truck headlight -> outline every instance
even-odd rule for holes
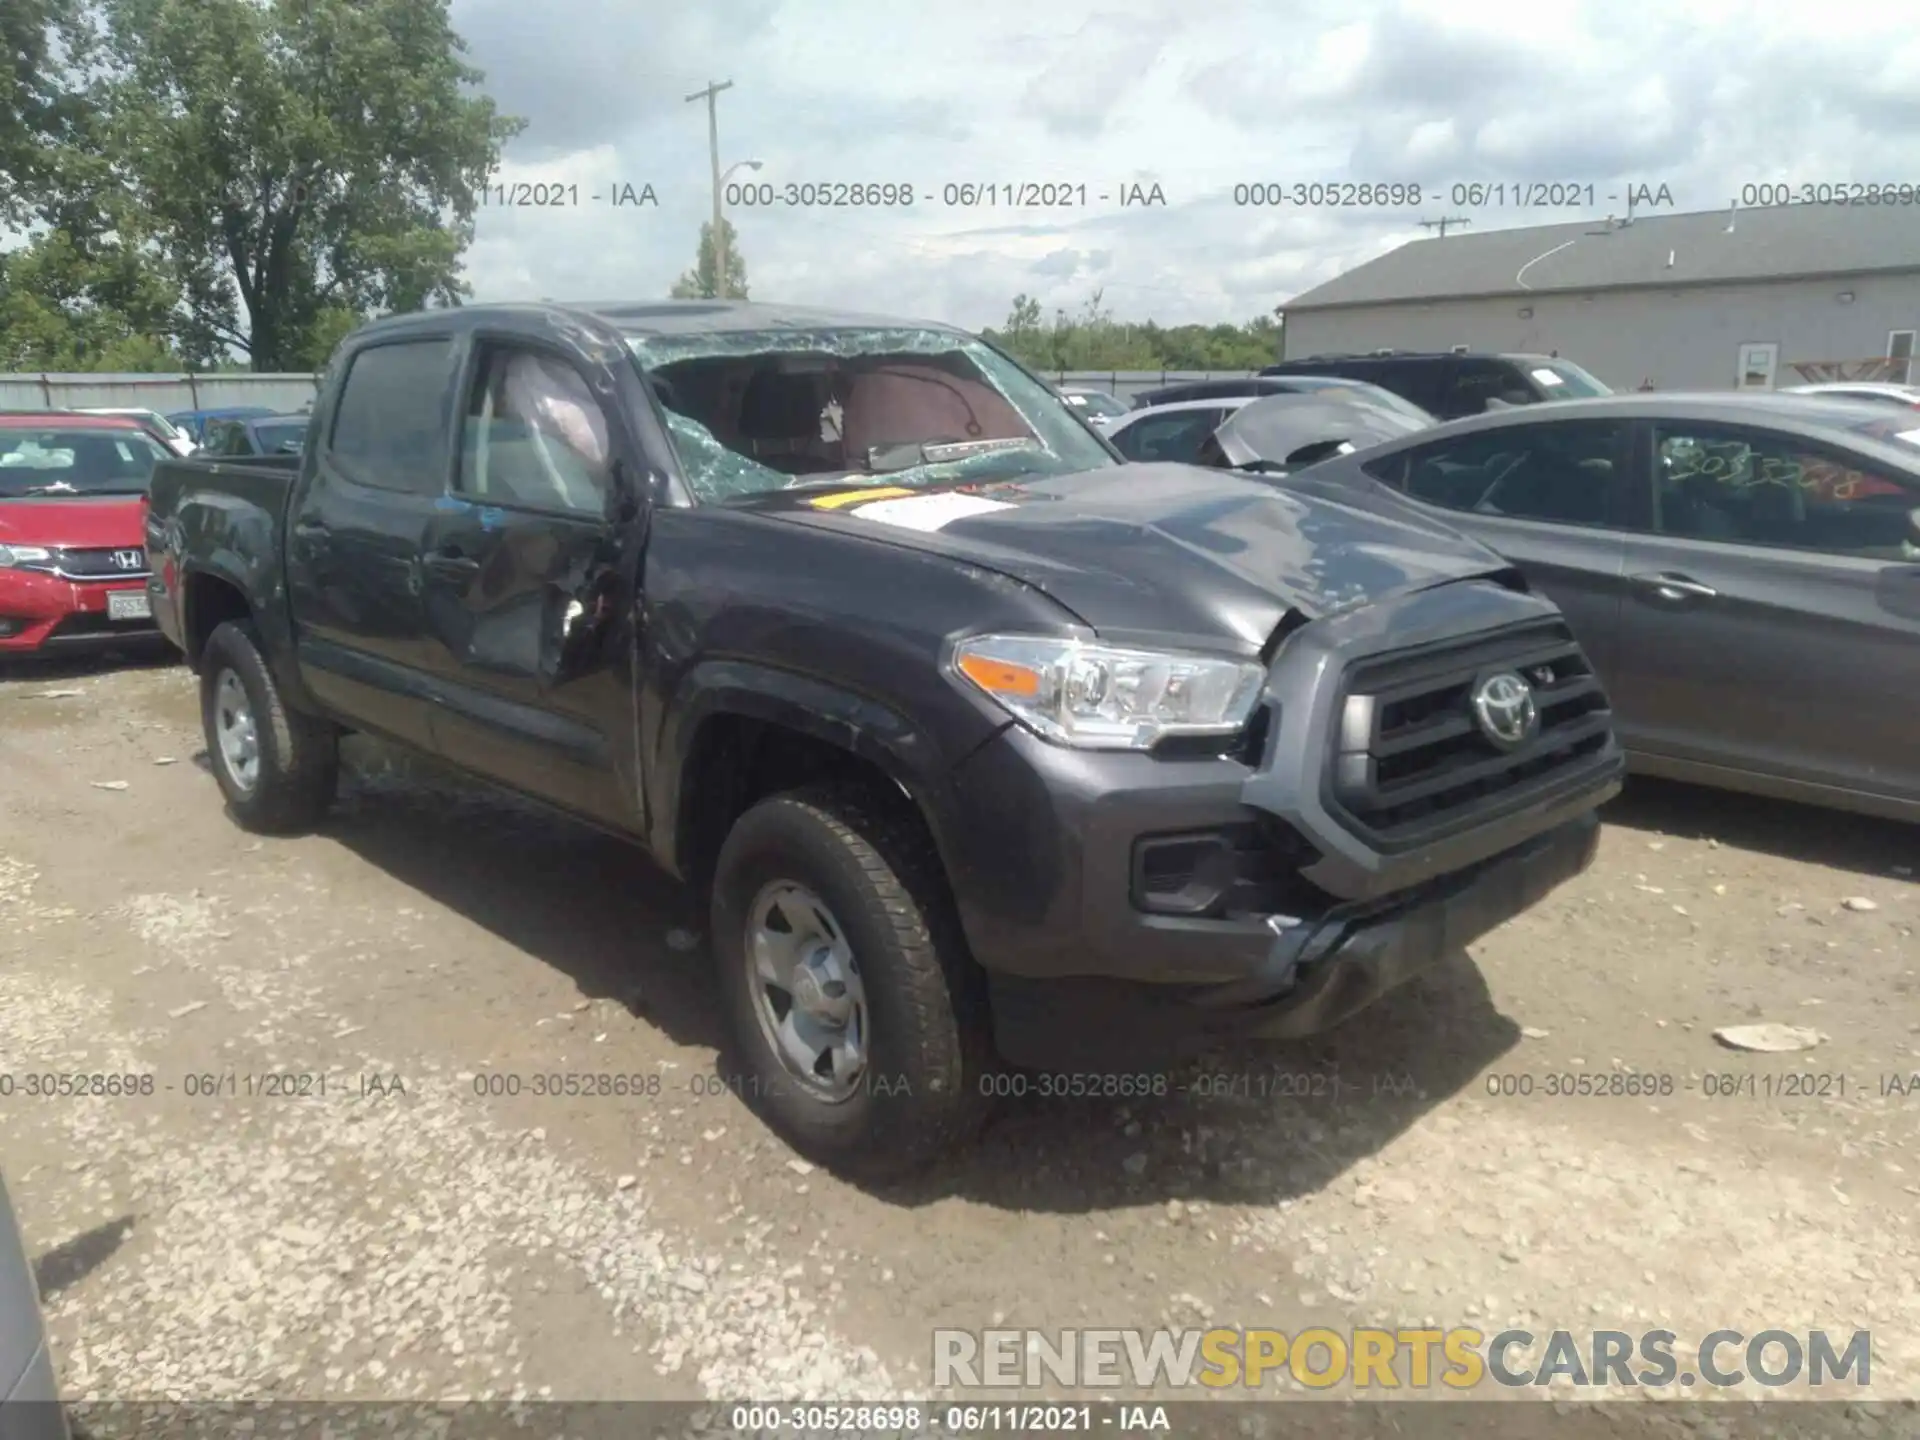
[[[52,552],[44,547],[28,546],[11,546],[0,543],[0,569],[18,567],[33,564],[42,564],[52,561]]]
[[[1063,639],[993,635],[970,638],[956,646],[952,662],[955,672],[1037,734],[1056,743],[1084,749],[1147,750],[1164,737],[1180,735],[1233,735],[1247,722],[1263,687],[1267,672],[1256,663],[1204,655],[1124,649]]]

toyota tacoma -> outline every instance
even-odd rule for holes
[[[1003,1064],[1086,1077],[1090,1094],[1226,1041],[1320,1032],[1531,904],[1588,864],[1622,767],[1604,694],[1559,612],[1498,557],[1375,486],[1322,493],[1280,479],[1178,465],[1129,465],[1042,381],[988,343],[939,325],[740,303],[474,305],[382,319],[349,336],[329,362],[303,454],[251,461],[163,460],[154,473],[148,530],[157,621],[197,670],[211,769],[239,824],[277,833],[316,825],[334,796],[341,734],[379,735],[628,838],[704,897],[739,1091],[795,1148],[846,1172],[876,1176],[920,1165],[968,1135]]]

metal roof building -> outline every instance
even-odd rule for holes
[[[1920,378],[1920,363],[1886,357],[1913,357],[1920,320],[1920,205],[1792,205],[1472,231],[1412,241],[1294,298],[1284,306],[1287,357],[1384,349],[1559,352],[1622,390],[1649,380],[1661,388],[1760,388],[1833,378]]]

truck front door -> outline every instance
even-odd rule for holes
[[[616,466],[632,449],[617,416],[571,357],[520,338],[476,336],[463,373],[464,420],[452,487],[427,523],[419,560],[425,613],[438,683],[433,725],[441,754],[463,768],[582,813],[630,828],[640,818],[636,783],[623,759],[632,746],[633,721],[625,623],[633,600],[620,576],[623,548],[631,542],[616,519]]]

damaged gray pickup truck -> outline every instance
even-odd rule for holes
[[[1196,466],[1128,465],[1038,378],[980,339],[937,325],[739,303],[470,306],[376,321],[342,344],[325,378],[302,456],[275,462],[162,461],[153,475],[149,528],[156,618],[200,673],[209,756],[231,811],[245,826],[282,832],[318,823],[333,796],[341,732],[377,733],[625,836],[706,896],[737,1091],[798,1149],[846,1172],[875,1176],[920,1165],[971,1133],[1002,1060],[1069,1078],[1063,1093],[1120,1096],[1145,1069],[1227,1040],[1321,1031],[1528,906],[1588,864],[1622,769],[1605,697],[1560,614],[1503,561],[1376,486],[1331,491]]]

